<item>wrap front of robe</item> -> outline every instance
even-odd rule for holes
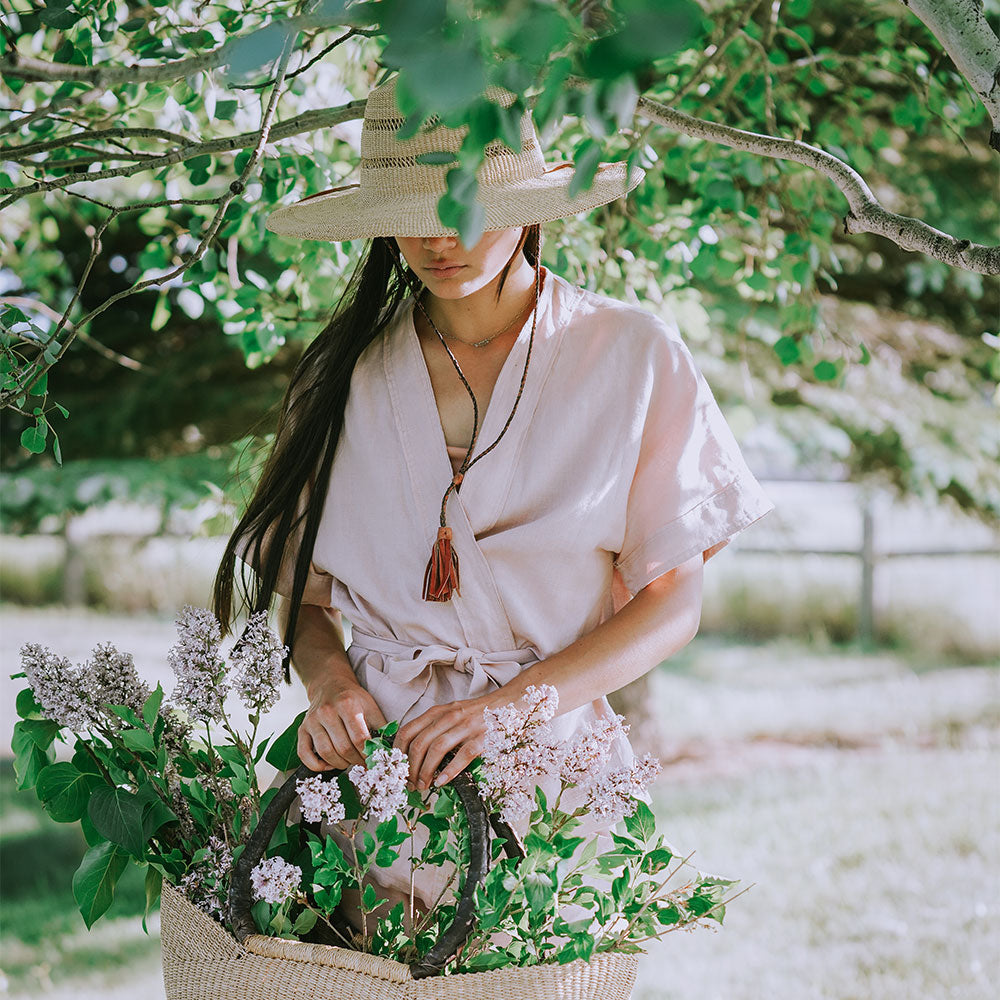
[[[352,623],[349,662],[388,720],[408,721],[434,705],[480,695],[511,680],[528,665],[555,653],[598,625],[649,582],[700,552],[712,550],[771,509],[675,326],[643,309],[577,287],[546,269],[527,381],[515,417],[498,446],[469,471],[447,507],[461,570],[461,593],[442,603],[423,601],[421,589],[426,562],[436,535],[442,494],[453,474],[453,461],[443,432],[427,368],[413,323],[413,298],[404,299],[382,337],[368,347],[355,368],[312,561],[305,602],[336,608]],[[511,410],[523,368],[532,321],[529,315],[499,375],[479,435],[476,454],[493,443]],[[564,737],[609,708],[602,697],[554,720],[556,733]],[[385,886],[408,887],[405,871],[375,873]],[[281,592],[289,594],[295,552],[288,551]],[[624,740],[615,755],[627,762],[632,753]],[[418,894],[433,901],[434,885],[418,886]]]

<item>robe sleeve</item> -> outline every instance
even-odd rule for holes
[[[632,429],[632,445],[638,436],[637,456],[627,501],[623,544],[614,564],[627,590],[634,595],[648,583],[701,552],[706,560],[738,532],[774,508],[749,469],[709,387],[674,325],[654,317],[655,329],[646,352],[640,352],[644,366]]]

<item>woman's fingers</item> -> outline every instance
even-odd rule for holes
[[[344,725],[339,718],[326,716],[319,712],[319,717],[307,718],[299,730],[300,739],[304,732],[311,746],[306,746],[317,756],[326,761],[326,768],[334,767],[343,769],[357,763],[361,763],[365,760],[355,749]]]
[[[328,760],[316,752],[314,739],[304,727],[300,727],[297,736],[297,751],[300,761],[314,771],[325,771],[333,767],[342,769],[348,764],[332,751],[332,745],[327,752],[334,760]]]
[[[469,739],[456,752],[452,760],[442,769],[432,783],[436,786],[440,786],[450,781],[460,773],[482,752],[482,739],[473,740]]]
[[[463,764],[451,772],[452,776],[473,760],[479,751],[478,732],[459,702],[452,705],[432,708],[400,730],[396,745],[408,755],[410,766],[410,781],[417,788],[422,790],[430,787],[437,771],[446,755],[471,740],[470,755],[466,755]]]

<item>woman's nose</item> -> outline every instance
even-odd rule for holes
[[[457,241],[457,236],[441,236],[439,237],[429,237],[423,238],[422,244],[426,249],[435,250],[441,249],[447,246],[453,246]]]

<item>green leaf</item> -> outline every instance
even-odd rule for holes
[[[316,912],[310,909],[303,909],[296,919],[292,926],[291,933],[298,936],[308,933],[314,926],[318,918]]]
[[[599,164],[602,153],[602,146],[592,139],[587,139],[577,147],[574,156],[575,169],[568,192],[570,198],[590,189]]]
[[[419,154],[416,157],[416,162],[423,165],[440,165],[456,163],[458,159],[454,153],[443,151],[432,151]]]
[[[42,709],[35,697],[31,688],[24,688],[18,693],[15,704],[18,716],[22,719],[37,718],[43,714]]]
[[[836,364],[828,360],[823,360],[814,365],[813,370],[815,377],[820,381],[832,381],[837,377],[839,370]]]
[[[257,71],[278,58],[288,37],[288,29],[278,20],[245,35],[239,36],[226,43],[225,50],[228,69],[223,72],[222,77],[227,83],[236,78],[243,78]]]
[[[375,863],[378,867],[387,868],[391,866],[398,858],[398,853],[387,846],[384,846],[379,848],[376,854]]]
[[[84,815],[92,791],[103,783],[94,773],[82,772],[73,764],[68,762],[58,762],[44,767],[37,776],[36,792],[50,816],[57,822],[76,822]]]
[[[143,829],[143,816],[146,804],[139,796],[124,789],[105,785],[94,789],[87,807],[87,813],[99,833],[137,858],[141,858],[145,853],[147,837]]]
[[[524,888],[531,910],[538,915],[555,904],[556,892],[552,878],[549,874],[541,872],[535,872],[527,875],[524,880]]]
[[[128,864],[128,855],[115,844],[106,841],[89,848],[72,879],[73,893],[88,930],[112,903],[117,882]]]
[[[17,783],[16,787],[20,790],[32,789],[36,784],[38,776],[43,769],[50,764],[52,757],[51,750],[41,748],[31,740],[25,738],[19,739],[16,734],[11,746],[15,753],[14,766]]]
[[[126,729],[121,732],[121,738],[126,747],[132,751],[155,753],[155,749],[151,733],[144,729]]]
[[[773,350],[783,365],[787,366],[793,364],[799,360],[801,356],[801,351],[798,343],[794,338],[787,336],[782,336],[777,340],[773,346]]]
[[[152,728],[154,722],[157,716],[164,694],[161,684],[158,682],[155,689],[149,696],[144,703],[142,709],[142,718],[148,728]]]
[[[107,705],[108,710],[120,718],[133,728],[139,729],[143,729],[143,721],[132,708],[122,705]]]
[[[19,743],[24,742],[29,742],[44,750],[50,747],[56,735],[62,727],[57,722],[46,719],[22,720],[15,724],[12,746],[16,754]]]
[[[29,452],[33,454],[40,454],[44,452],[46,446],[47,424],[43,421],[39,421],[35,426],[26,428],[22,432],[20,438],[21,445]]]
[[[56,30],[65,31],[74,26],[82,15],[65,4],[55,4],[51,3],[37,13],[42,23]]]
[[[146,870],[145,881],[145,904],[142,919],[142,925],[144,932],[148,933],[146,921],[152,907],[161,895],[163,875],[161,871],[152,865],[148,865]]]
[[[473,956],[469,961],[464,963],[464,967],[471,970],[487,970],[500,968],[511,963],[510,956],[503,951],[487,951]]]
[[[225,100],[216,102],[214,119],[220,120],[230,121],[234,119],[236,111],[237,111],[240,103],[236,100]]]
[[[303,764],[297,755],[297,743],[298,731],[304,719],[305,710],[297,716],[284,732],[275,739],[265,757],[266,761],[280,771],[294,770]]]
[[[454,167],[446,173],[447,193],[440,198],[437,205],[438,215],[444,225],[457,230],[461,240],[466,247],[472,247],[478,243],[484,230],[485,222],[485,213],[483,208],[476,200],[478,189],[478,181],[474,172],[463,167]]]
[[[364,888],[362,895],[362,903],[365,910],[369,911],[373,910],[377,903],[377,894],[374,886],[369,883]]]
[[[208,155],[200,155],[187,160],[184,164],[185,168],[188,172],[191,183],[195,185],[203,185],[209,178],[211,173],[210,168],[212,164],[212,158]]]
[[[647,843],[655,834],[655,817],[647,804],[640,800],[637,805],[635,812],[630,816],[626,817],[625,824],[627,831],[643,843]]]

